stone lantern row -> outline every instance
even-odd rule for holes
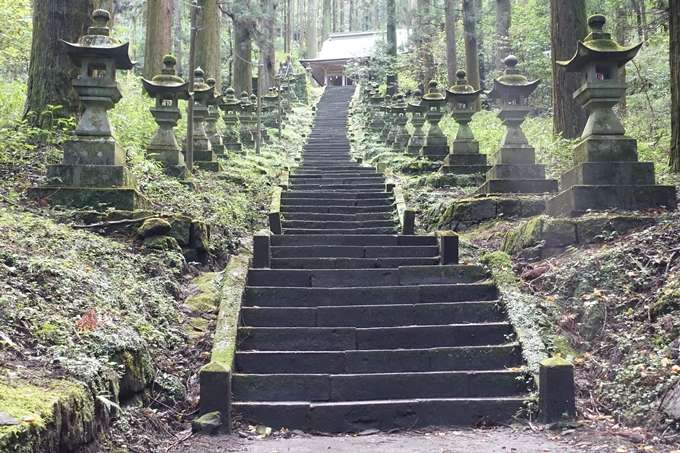
[[[126,167],[126,152],[117,141],[107,113],[122,97],[115,78],[117,69],[130,70],[136,64],[129,59],[127,43],[123,44],[112,36],[111,31],[106,25],[111,15],[105,10],[95,10],[92,15],[94,24],[77,43],[65,43],[68,55],[79,69],[79,74],[72,84],[85,108],[74,135],[65,142],[62,164],[47,166],[47,185],[32,189],[28,195],[55,204],[76,207],[104,207],[122,210],[151,209],[151,202],[139,192],[136,179]],[[204,79],[204,71],[198,67],[194,73],[194,119],[192,127],[195,165],[203,170],[216,171],[223,170],[216,156],[226,154],[226,150],[240,151],[243,146],[253,146],[257,130],[257,96],[243,93],[239,101],[235,98],[233,89],[229,88],[224,97],[215,91],[215,79]],[[156,101],[150,111],[159,127],[148,146],[147,157],[163,163],[166,172],[181,179],[190,177],[183,154],[173,130],[181,116],[178,101],[190,99],[187,83],[177,75],[175,57],[168,55],[163,58],[164,69],[151,80],[142,79],[145,90]],[[296,99],[292,90],[293,76],[279,79],[280,91],[270,90],[263,98],[266,125],[277,125],[279,120],[278,108],[287,113]],[[219,109],[224,112],[225,133],[218,133]],[[262,139],[269,140],[263,124]]]
[[[519,194],[559,193],[547,202],[546,209],[551,216],[578,215],[588,212],[610,209],[637,210],[662,207],[675,210],[677,203],[675,187],[655,185],[653,163],[638,163],[637,140],[625,135],[625,130],[612,109],[626,92],[627,84],[618,78],[618,69],[635,57],[642,44],[625,48],[612,40],[610,34],[603,32],[606,17],[597,14],[590,17],[588,22],[592,32],[583,42],[579,42],[576,54],[570,61],[559,62],[567,71],[580,73],[583,83],[573,96],[590,115],[580,141],[574,148],[574,167],[561,177],[561,189],[558,193],[558,181],[545,179],[545,165],[535,163],[535,151],[520,128],[529,112],[525,102],[541,81],[530,81],[516,69],[517,58],[511,55],[504,60],[507,68],[502,76],[494,80],[494,87],[486,96],[500,101],[499,117],[507,130],[493,159],[494,165],[489,168],[469,125],[475,112],[475,102],[482,92],[467,84],[465,71],[457,72],[457,83],[442,94],[434,81],[429,83],[428,92],[424,95],[416,89],[413,102],[404,107],[403,95],[381,95],[376,84],[365,87],[363,97],[369,99],[367,126],[395,149],[404,149],[406,154],[419,155],[432,160],[443,160],[442,172],[459,174],[486,173],[486,182],[476,190],[477,194],[511,193]],[[449,146],[439,126],[447,101],[452,104],[451,114],[459,126],[456,137]],[[411,113],[411,121],[414,131],[407,140],[399,133],[404,129],[406,111]],[[427,135],[422,128],[426,121],[430,127]]]

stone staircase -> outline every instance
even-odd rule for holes
[[[517,368],[522,363],[521,350],[497,298],[497,287],[485,281],[485,270],[478,266],[440,265],[440,245],[437,236],[407,236],[397,235],[392,193],[386,193],[384,179],[374,169],[351,162],[346,132],[348,103],[354,87],[328,88],[318,105],[317,118],[299,167],[290,175],[289,190],[283,192],[281,203],[283,235],[271,235],[270,269],[250,269],[242,309],[232,386],[233,406],[245,419],[272,427],[327,432],[357,432],[368,429],[407,429],[420,426],[470,425],[484,421],[506,421],[521,408],[528,389]]]

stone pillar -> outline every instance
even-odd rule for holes
[[[541,81],[530,82],[515,68],[518,62],[515,56],[510,55],[504,61],[507,67],[503,75],[494,81],[494,87],[487,97],[494,99],[499,99],[501,104],[498,116],[507,129],[503,138],[500,149],[495,156],[495,165],[486,173],[487,181],[477,189],[476,194],[501,193],[523,193],[530,194],[552,192],[557,192],[558,185],[556,180],[545,180],[545,165],[535,164],[535,149],[530,145],[520,126],[524,121],[530,109],[525,105],[526,99],[536,88]]]
[[[411,117],[410,121],[414,128],[414,130],[407,143],[405,150],[405,154],[414,155],[418,155],[425,142],[426,135],[422,127],[423,127],[426,121],[425,115],[426,111],[426,107],[422,103],[422,93],[420,89],[416,89],[413,94],[414,101],[407,106],[407,111],[411,113]]]
[[[443,160],[449,151],[447,138],[439,126],[439,124],[444,114],[443,107],[445,109],[446,99],[439,91],[437,87],[437,82],[433,80],[428,83],[429,90],[427,94],[423,96],[423,103],[426,108],[426,119],[430,126],[423,146],[420,151],[420,155],[431,160]]]
[[[223,112],[222,118],[225,124],[225,129],[223,135],[223,140],[226,150],[235,151],[242,151],[242,144],[240,141],[238,125],[239,120],[237,115],[240,108],[240,101],[236,99],[233,88],[229,87],[226,91],[226,94],[222,101],[218,106]]]
[[[242,145],[250,148],[254,147],[255,143],[254,137],[251,131],[251,124],[253,117],[252,113],[255,107],[252,102],[251,103],[247,92],[243,91],[241,95],[240,104],[241,110],[239,114],[240,126],[239,131],[239,135]]]
[[[383,103],[381,109],[383,113],[383,117],[384,125],[380,133],[379,140],[383,142],[387,142],[387,138],[392,127],[392,122],[393,118],[391,109],[392,97],[389,93],[384,96]]]
[[[217,129],[217,123],[221,117],[217,106],[222,100],[222,96],[215,90],[213,98],[209,98],[207,101],[208,111],[205,121],[205,127],[206,133],[210,141],[213,152],[218,156],[224,156],[226,153],[222,138]],[[214,89],[216,82],[214,78],[210,78],[205,82]]]
[[[619,69],[635,57],[642,44],[628,47],[621,46],[611,39],[611,34],[602,32],[606,21],[604,16],[597,14],[589,18],[588,24],[592,31],[583,42],[579,42],[576,54],[569,62],[557,62],[566,68],[567,72],[580,72],[583,84],[574,94],[575,98],[588,113],[589,117],[582,136],[583,140],[574,147],[573,153],[574,167],[561,176],[562,192],[546,202],[546,212],[552,216],[566,215],[571,216],[583,214],[590,210],[597,211],[616,209],[627,210],[639,210],[664,207],[673,210],[677,208],[676,187],[655,185],[654,164],[638,162],[637,141],[625,135],[625,130],[612,109],[626,92],[628,84],[619,79]]]
[[[540,363],[539,378],[539,408],[541,421],[545,423],[555,422],[563,420],[566,421],[576,416],[575,403],[574,370],[571,363],[559,357],[554,357],[549,359],[544,360]]]
[[[408,122],[408,118],[406,113],[408,106],[404,101],[404,95],[398,94],[396,103],[393,106],[394,116],[395,114],[394,120],[396,131],[393,142],[392,147],[394,150],[399,151],[403,150],[407,144],[410,138],[410,136],[406,128]]]
[[[209,115],[208,102],[214,100],[214,88],[209,86],[204,80],[204,72],[199,66],[194,72],[194,96],[195,100],[193,126],[194,164],[202,170],[220,172],[222,168],[212,148],[212,144],[205,130],[205,119]]]

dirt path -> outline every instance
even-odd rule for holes
[[[536,433],[522,429],[499,428],[497,429],[484,429],[444,431],[435,431],[427,433],[378,434],[365,436],[348,436],[330,437],[294,436],[288,439],[277,437],[247,439],[236,435],[222,437],[202,436],[193,437],[171,451],[191,453],[243,452],[252,453],[318,453],[322,452],[353,453],[506,453],[581,452],[628,453],[647,451],[669,453],[675,451],[676,447],[665,445],[637,445],[619,436],[602,435],[592,430],[549,431]]]

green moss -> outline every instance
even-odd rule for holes
[[[485,254],[480,261],[489,268],[492,274],[492,279],[499,288],[509,288],[518,289],[518,287],[512,263],[508,254],[504,252],[494,252]]]
[[[576,223],[572,221],[560,219],[546,219],[543,224],[543,228],[541,234],[541,238],[544,240],[547,247],[559,247],[577,244],[576,229]]]
[[[524,247],[529,247],[535,245],[542,240],[543,226],[543,218],[536,218],[531,220],[519,228],[522,228],[521,237],[521,245],[524,249]]]
[[[580,357],[578,353],[571,345],[569,340],[566,336],[562,335],[557,335],[553,337],[553,344],[554,352],[561,355],[563,357],[568,359],[571,358],[575,358]]]
[[[198,316],[202,314],[214,311],[217,306],[219,302],[219,295],[215,293],[203,293],[196,295],[187,297],[184,304],[191,309],[192,313]]]
[[[191,283],[198,288],[200,292],[207,293],[214,293],[218,292],[217,279],[220,273],[210,272],[202,275],[193,279]]]

